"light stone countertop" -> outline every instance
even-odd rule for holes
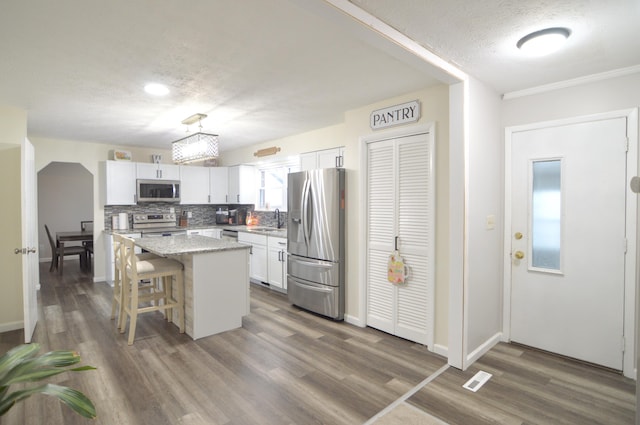
[[[145,250],[161,256],[208,253],[220,251],[246,249],[250,249],[250,245],[241,244],[236,242],[224,241],[209,237],[198,235],[178,235],[174,236],[157,237],[135,238],[135,244]]]
[[[198,225],[183,227],[178,229],[187,231],[192,230],[220,228],[234,231],[260,234],[274,237],[287,238],[287,229],[285,228],[278,229],[270,227],[264,226],[228,225],[214,225]],[[104,234],[126,234],[139,233],[142,229],[118,229],[114,230],[104,230]]]

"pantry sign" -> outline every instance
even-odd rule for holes
[[[375,130],[397,125],[415,122],[420,118],[420,104],[417,100],[373,111],[370,117],[370,126],[372,130]]]

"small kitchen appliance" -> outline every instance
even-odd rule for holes
[[[228,224],[229,222],[229,212],[228,207],[219,207],[216,211],[216,224]]]
[[[137,203],[154,202],[180,202],[180,181],[170,180],[151,180],[137,179]]]

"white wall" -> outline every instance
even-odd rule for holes
[[[22,246],[21,218],[21,188],[20,145],[27,135],[27,116],[26,111],[20,109],[0,106],[0,179],[3,183],[0,187],[0,194],[3,204],[2,213],[0,217],[0,243],[2,255],[0,255],[0,268],[2,275],[0,282],[0,332],[16,329],[20,329],[23,325],[23,316],[22,277],[21,256],[12,254],[14,249]]]
[[[266,159],[275,160],[304,152],[341,146],[345,146],[345,167],[347,171],[347,235],[346,312],[347,320],[353,323],[364,323],[364,317],[359,305],[361,294],[359,289],[360,279],[358,267],[360,260],[359,234],[360,206],[361,196],[359,192],[360,182],[360,166],[361,146],[360,139],[375,133],[369,127],[369,117],[372,110],[417,99],[421,102],[422,114],[419,124],[434,122],[436,126],[436,222],[436,282],[435,343],[446,348],[448,339],[449,271],[449,182],[449,92],[448,85],[439,85],[419,91],[388,99],[347,112],[343,124],[333,126],[285,138],[267,142],[246,148],[222,153],[221,161],[222,165],[232,165],[240,163],[251,163],[257,161],[252,152],[266,147],[277,146],[282,149],[279,153]],[[374,134],[384,134],[384,129]]]
[[[554,90],[503,101],[502,110],[502,126],[506,127],[579,116],[638,107],[640,103],[640,72],[615,78]]]
[[[503,162],[502,134],[500,126],[501,101],[500,96],[477,80],[469,79],[468,138],[468,171],[467,192],[468,196],[467,215],[467,272],[465,293],[467,302],[464,316],[465,324],[465,344],[466,362],[471,363],[498,341],[502,326],[502,279],[503,201]],[[492,229],[487,226],[487,221],[492,219],[494,224]]]

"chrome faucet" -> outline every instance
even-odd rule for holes
[[[280,211],[277,207],[275,210],[275,216],[277,223],[277,228],[279,229],[281,228],[283,224],[280,219]]]

